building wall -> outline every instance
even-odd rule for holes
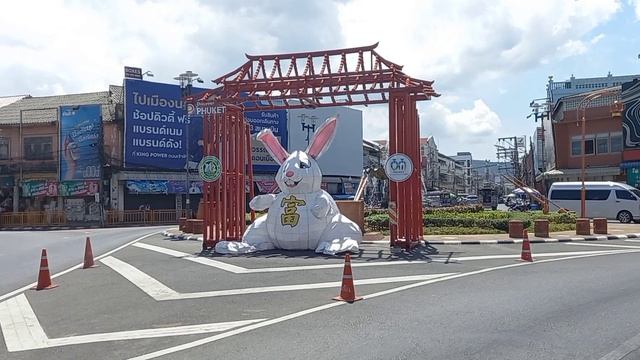
[[[581,122],[576,120],[576,110],[564,111],[563,117],[563,121],[554,124],[555,143],[556,153],[556,167],[559,169],[576,169],[581,168],[582,155],[571,155],[571,140],[582,135]],[[595,108],[588,108],[585,116],[586,128],[585,133],[587,139],[598,134],[611,133],[617,133],[621,132],[622,126],[620,118],[612,118],[609,105]],[[585,155],[585,165],[588,167],[618,167],[622,159],[622,152],[600,154],[596,153],[592,155]]]

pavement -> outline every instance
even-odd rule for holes
[[[386,243],[366,242],[352,260],[356,291],[365,300],[350,304],[330,300],[340,292],[344,259],[303,251],[269,251],[238,257],[201,252],[201,242],[175,239],[148,228],[146,235],[96,257],[98,268],[70,270],[53,279],[58,288],[40,291],[27,290],[0,295],[0,358],[5,359],[208,359],[215,357],[230,359],[343,359],[417,359],[432,358],[487,359],[599,358],[623,345],[633,348],[636,334],[640,333],[640,298],[639,263],[640,240],[630,239],[533,245],[534,263],[520,262],[520,244],[486,244],[482,246],[426,244],[409,252],[389,248]]]
[[[595,234],[588,236],[576,235],[575,231],[567,231],[550,233],[548,238],[538,237],[531,233],[529,237],[531,243],[550,243],[584,241],[619,240],[638,238],[640,237],[640,224],[624,224],[617,222],[609,222],[607,226],[608,234]],[[506,234],[453,235],[424,235],[424,243],[432,245],[472,245],[495,244],[517,244],[522,242],[522,239],[511,238]],[[178,230],[178,228],[170,228],[162,234],[175,239],[186,240],[202,241],[202,235],[186,233]],[[390,239],[388,235],[385,235],[379,232],[369,232],[364,234],[362,242],[366,244],[389,244]]]

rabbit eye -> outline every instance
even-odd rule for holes
[[[309,164],[304,162],[300,162],[299,167],[302,169],[309,168],[310,166]]]

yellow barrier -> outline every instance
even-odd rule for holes
[[[62,211],[31,211],[29,212],[19,212],[0,214],[0,226],[45,226],[64,225],[67,223],[66,214]]]
[[[105,225],[163,224],[177,224],[180,217],[186,217],[187,210],[181,211],[171,209],[167,210],[150,210],[146,211],[134,210],[117,211],[109,210],[105,212]],[[27,212],[17,212],[0,214],[0,227],[26,227],[67,225],[68,222],[64,211],[31,211]]]

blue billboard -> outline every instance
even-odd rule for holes
[[[60,106],[59,156],[60,180],[85,180],[101,178],[101,161],[100,157],[102,130],[102,118],[101,105],[83,105],[79,106]]]
[[[283,147],[287,150],[288,144],[287,119],[287,110],[270,110],[268,111],[251,111],[245,112],[245,119],[249,125],[251,134],[254,135],[264,129],[270,129],[279,140]],[[279,166],[271,157],[261,142],[252,137],[252,162],[254,171],[259,172],[276,172]]]
[[[124,153],[124,168],[150,168],[158,170],[177,170],[186,168],[186,152],[188,146],[191,168],[196,168],[203,154],[202,133],[202,117],[187,116],[183,106],[181,87],[177,85],[156,83],[132,79],[125,79],[125,130]],[[194,88],[191,92],[196,93],[207,90]]]

